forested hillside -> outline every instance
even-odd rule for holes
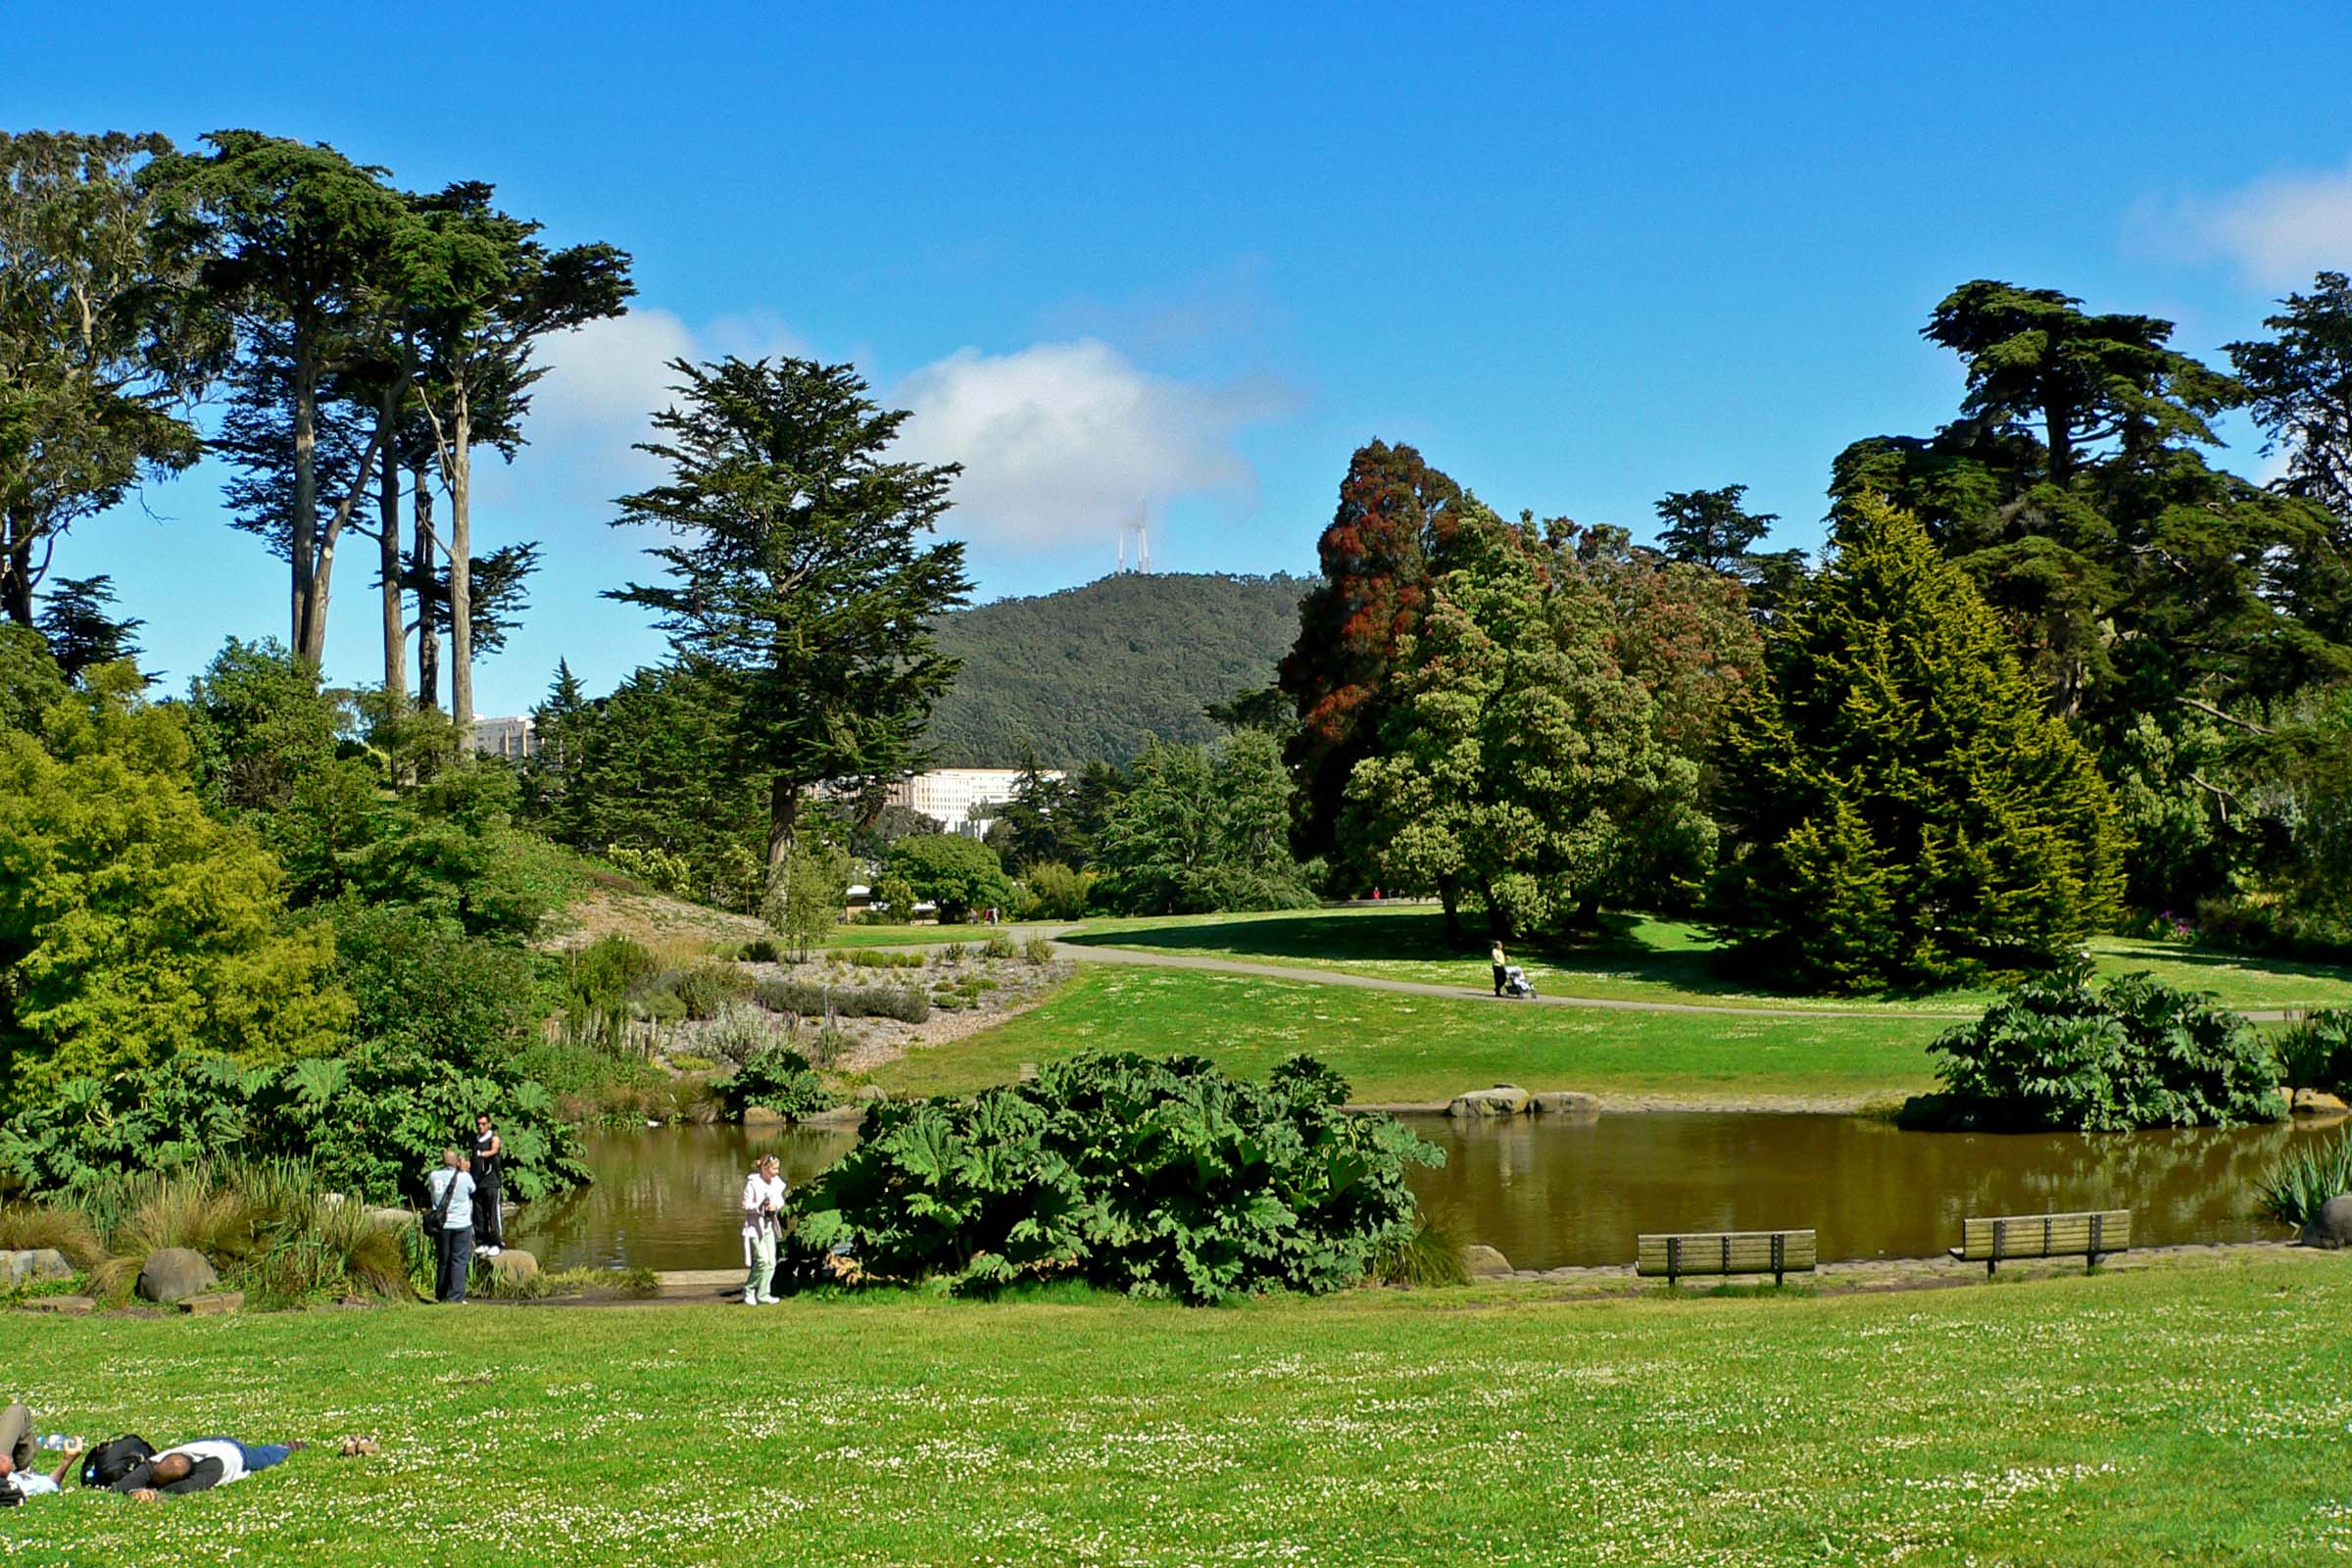
[[[1030,750],[1048,766],[1073,766],[1094,758],[1127,761],[1152,735],[1181,744],[1206,742],[1219,732],[1200,710],[1244,688],[1268,685],[1298,632],[1298,602],[1313,579],[1279,575],[1168,574],[1108,576],[1087,585],[1040,597],[1004,600],[952,614],[941,625],[942,648],[965,661],[955,686],[934,711],[928,737],[940,766],[1013,765]]]

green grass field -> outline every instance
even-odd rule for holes
[[[1485,989],[1490,983],[1483,950],[1464,952],[1446,946],[1441,914],[1431,906],[1258,914],[1089,920],[1071,942],[1331,969],[1397,979]],[[1850,1011],[1949,1010],[1983,1005],[1991,991],[1953,991],[1926,997],[1829,999],[1770,992],[1724,977],[1714,969],[1715,942],[1689,922],[1624,916],[1605,937],[1579,945],[1512,946],[1511,957],[1525,966],[1540,991],[1563,996]],[[2352,1005],[2352,970],[2279,959],[2255,959],[2171,943],[2106,936],[2089,945],[2098,969],[2107,975],[2145,969],[2174,984],[2214,992],[2230,1006],[2252,1010]]]
[[[1099,1050],[1198,1053],[1254,1078],[1293,1053],[1307,1052],[1348,1076],[1359,1101],[1438,1101],[1493,1082],[1726,1104],[1776,1101],[1839,1105],[1899,1099],[1934,1086],[1925,1045],[1945,1025],[1936,1020],[1887,1015],[1773,1018],[1537,1007],[1467,999],[1457,1002],[1311,983],[1107,963],[1087,965],[1055,999],[990,1031],[910,1054],[874,1072],[873,1079],[897,1095],[965,1093],[1015,1078],[1022,1064]]]
[[[1115,1300],[792,1302],[760,1312],[710,1307],[383,1309],[204,1320],[16,1320],[11,1368],[44,1430],[329,1441],[351,1430],[375,1434],[381,1457],[346,1460],[317,1449],[228,1489],[143,1505],[96,1493],[37,1499],[0,1520],[0,1559],[50,1564],[561,1565],[750,1563],[1132,1565],[1283,1562],[1321,1564],[2299,1563],[2352,1550],[2352,1401],[2338,1375],[2352,1349],[2352,1271],[2332,1255],[2272,1253],[2261,1260],[1890,1295],[1559,1303],[1530,1291],[1367,1293],[1211,1311]]]

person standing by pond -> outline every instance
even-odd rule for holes
[[[503,1219],[501,1208],[504,1145],[488,1113],[476,1113],[471,1171],[475,1186],[473,1197],[476,1246],[485,1256],[497,1257],[503,1250]]]
[[[1492,942],[1491,951],[1492,974],[1494,997],[1499,998],[1503,995],[1507,974],[1507,960],[1504,949],[1498,937]]]
[[[472,1178],[466,1167],[468,1157],[454,1145],[444,1150],[442,1166],[429,1174],[427,1230],[436,1240],[436,1299],[447,1304],[464,1302],[473,1249]]]
[[[747,1180],[741,1200],[744,1252],[747,1269],[743,1298],[745,1305],[771,1304],[777,1300],[772,1289],[781,1228],[781,1215],[787,1192],[775,1154],[761,1154]]]

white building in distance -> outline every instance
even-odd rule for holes
[[[1014,768],[949,768],[914,774],[890,786],[885,795],[886,803],[908,808],[942,822],[944,831],[977,836],[984,830],[986,819],[972,816],[973,808],[1003,804],[1009,799],[1022,772]],[[1060,770],[1040,770],[1042,777],[1057,780],[1064,776]]]
[[[468,737],[472,748],[476,753],[519,760],[535,756],[538,750],[534,719],[528,715],[475,718]]]

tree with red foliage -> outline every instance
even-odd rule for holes
[[[1335,853],[1335,830],[1349,776],[1358,760],[1372,753],[1387,704],[1389,675],[1402,642],[1417,632],[1428,610],[1431,579],[1449,566],[1458,532],[1473,512],[1461,487],[1408,446],[1373,441],[1355,452],[1341,489],[1338,510],[1318,544],[1322,583],[1301,601],[1299,637],[1280,667],[1279,688],[1294,704],[1300,723],[1286,752],[1299,784],[1300,812],[1293,842],[1301,859]]]

